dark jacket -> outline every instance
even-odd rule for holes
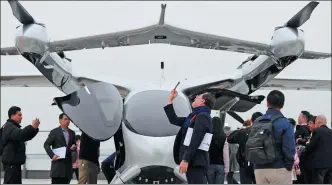
[[[297,125],[296,128],[295,135],[295,139],[301,138],[303,139],[310,138],[311,131],[310,130],[308,125]]]
[[[3,129],[2,138],[1,138],[4,145],[2,156],[2,163],[5,165],[21,165],[25,163],[26,161],[26,147],[25,142],[30,140],[35,137],[39,130],[38,128],[36,129],[31,126],[33,125],[29,125],[22,129],[21,130],[21,125],[13,120],[9,119],[8,119]]]
[[[294,161],[295,149],[296,148],[295,144],[294,131],[293,127],[287,118],[278,118],[274,123],[274,133],[276,144],[276,150],[280,155],[279,159],[277,159],[274,163],[261,165],[256,164],[254,169],[271,169],[286,168],[288,171],[292,170],[293,165]],[[264,118],[268,118],[270,119],[274,117],[282,114],[280,111],[275,109],[269,108],[266,113],[267,114],[263,115]]]
[[[210,164],[213,164],[224,165],[223,152],[226,139],[226,134],[222,134],[217,137],[213,136],[209,150]]]
[[[71,178],[72,176],[72,153],[70,149],[70,148],[74,143],[76,146],[75,137],[75,133],[72,129],[68,129],[69,134],[69,138],[68,145],[66,143],[62,128],[60,126],[50,131],[48,137],[44,144],[44,148],[51,160],[55,154],[53,153],[52,149],[54,149],[62,147],[66,147],[66,155],[65,159],[60,159],[51,162],[51,166],[50,177],[60,177]]]
[[[312,136],[310,140],[310,143],[306,145],[305,153],[307,158],[306,164],[308,164],[306,166],[309,170],[314,169],[328,168],[332,168],[332,144],[331,146],[332,140],[332,130],[330,129],[325,125],[323,125],[315,130],[312,134]]]
[[[187,132],[185,127],[183,126],[186,118],[184,117],[177,117],[172,104],[170,104],[166,106],[165,105],[164,109],[169,120],[171,124],[176,125],[181,127],[181,128],[176,136],[175,142],[173,147],[173,151],[174,159],[177,164],[180,164],[181,160],[185,160],[188,161],[189,166],[198,166],[208,168],[209,164],[209,154],[207,151],[199,150],[198,148],[206,133],[212,133],[212,125],[210,116],[206,116],[202,114],[198,114],[189,127],[194,129],[194,131],[192,136],[190,145],[187,147],[183,145],[185,137],[186,136],[182,134]]]
[[[245,149],[246,143],[248,139],[248,135],[250,131],[250,127],[246,128],[244,128],[237,130],[234,131],[228,136],[227,141],[230,143],[235,144],[239,144],[238,152],[237,153],[236,157],[239,164],[240,168],[244,168],[248,167],[248,162],[245,157],[246,156],[245,151]]]
[[[82,131],[81,138],[80,151],[79,155],[79,159],[83,159],[94,163],[98,165],[99,167],[99,157],[100,141],[95,140],[93,139],[83,132]]]
[[[213,135],[210,146],[209,150],[210,164],[225,165],[225,160],[227,163],[226,165],[228,168],[229,164],[229,157],[228,155],[226,160],[224,157],[225,155],[230,153],[223,150],[226,148],[228,149],[228,142],[226,145],[226,141],[227,137],[223,130],[224,126],[224,125],[220,118],[216,117],[214,117],[213,119],[212,117]]]

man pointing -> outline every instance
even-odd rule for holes
[[[186,173],[188,184],[207,184],[207,170],[209,166],[209,156],[208,149],[203,149],[200,147],[204,137],[208,133],[212,133],[211,109],[212,109],[215,103],[215,98],[211,94],[207,93],[202,94],[197,96],[192,104],[193,111],[186,117],[177,117],[173,105],[173,101],[177,95],[177,90],[172,90],[170,95],[168,99],[168,105],[165,106],[164,109],[169,120],[171,124],[176,125],[181,127],[181,128],[176,137],[174,145],[174,154],[175,162],[180,165],[180,173]],[[185,145],[184,143],[187,132],[190,129],[192,129],[192,135],[189,144]]]

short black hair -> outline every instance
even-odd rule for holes
[[[314,123],[315,123],[315,121],[317,117],[318,116],[310,115],[308,119],[308,122],[311,121]]]
[[[255,112],[254,114],[253,112],[251,119],[252,123],[259,117],[264,115],[260,112]]]
[[[205,101],[205,105],[211,109],[213,109],[215,104],[216,99],[215,98],[212,94],[208,93],[204,93],[202,97]]]
[[[267,97],[267,101],[269,104],[271,108],[283,108],[285,100],[285,98],[284,94],[280,91],[276,90],[272,90],[268,95]]]
[[[64,116],[65,116],[69,117],[64,113],[61,113],[59,116],[59,121],[61,118],[62,120]]]
[[[81,136],[79,135],[75,135],[75,141],[77,141],[81,139]]]
[[[13,106],[9,108],[8,112],[8,116],[10,119],[12,115],[14,115],[19,111],[21,111],[21,108],[16,106]]]
[[[304,118],[305,116],[307,123],[312,115],[307,111],[303,110],[302,112],[301,110],[302,116],[303,114]]]
[[[293,125],[295,126],[296,125],[296,121],[292,118],[288,118],[289,122]]]

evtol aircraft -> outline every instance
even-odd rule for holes
[[[169,95],[169,91],[158,87],[146,89],[138,89],[115,82],[109,83],[92,78],[73,74],[71,70],[71,59],[66,58],[64,52],[85,49],[153,44],[168,44],[177,46],[230,51],[251,54],[236,70],[232,76],[208,82],[197,82],[190,87],[178,86],[178,96],[173,103],[178,116],[187,116],[191,110],[191,103],[197,94],[210,91],[216,98],[215,110],[219,110],[223,121],[227,113],[236,119],[242,121],[235,112],[247,112],[266,98],[260,95],[254,96],[249,95],[260,89],[283,89],[306,90],[310,89],[331,91],[331,80],[274,79],[274,77],[298,59],[322,59],[331,57],[331,53],[324,53],[305,50],[304,32],[299,27],[309,19],[318,2],[311,2],[290,19],[283,25],[275,28],[273,35],[269,44],[253,42],[191,31],[169,25],[164,22],[166,5],[162,4],[159,22],[153,25],[138,29],[50,42],[47,34],[45,25],[36,21],[18,1],[9,1],[13,14],[21,24],[17,29],[14,47],[1,48],[1,55],[21,55],[39,70],[42,75],[38,76],[1,76],[1,86],[18,86],[22,87],[41,86],[54,86],[63,92],[65,96],[53,98],[54,102],[72,121],[80,129],[94,139],[104,141],[113,137],[117,153],[115,161],[115,167],[117,174],[111,182],[116,184],[127,183],[186,183],[186,175],[180,174],[177,163],[178,157],[172,147],[179,128],[170,124],[164,112],[165,101]]]

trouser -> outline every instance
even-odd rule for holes
[[[51,184],[70,184],[71,179],[66,177],[52,177],[52,181]]]
[[[256,184],[255,176],[253,166],[251,166],[244,168],[240,168],[240,180],[241,184]]]
[[[300,166],[300,168],[301,174],[299,175],[297,175],[297,179],[296,183],[301,184],[309,184],[311,175],[309,170],[308,170],[305,168]]]
[[[78,184],[97,184],[98,171],[99,167],[98,165],[94,163],[83,159],[79,159],[79,179]]]
[[[332,184],[332,168],[326,168],[322,169],[317,169],[311,170],[311,178],[309,179],[312,181],[308,183],[313,184]]]
[[[257,184],[292,184],[292,174],[284,168],[280,168],[278,169],[255,169],[255,175]]]
[[[210,164],[207,174],[208,185],[209,184],[224,184],[224,165],[212,164]]]
[[[73,168],[73,171],[75,175],[77,180],[79,180],[79,169],[77,168]]]
[[[3,165],[4,171],[4,180],[3,184],[22,184],[22,176],[21,165]]]
[[[227,183],[230,184],[239,184],[234,178],[234,176],[233,178],[234,172],[229,172],[227,175]]]
[[[106,178],[108,182],[109,185],[110,183],[114,177],[116,173],[114,168],[112,167],[110,163],[102,163],[101,166],[102,171]]]
[[[188,184],[207,184],[207,169],[203,167],[197,167],[189,166],[186,173],[186,176]]]

